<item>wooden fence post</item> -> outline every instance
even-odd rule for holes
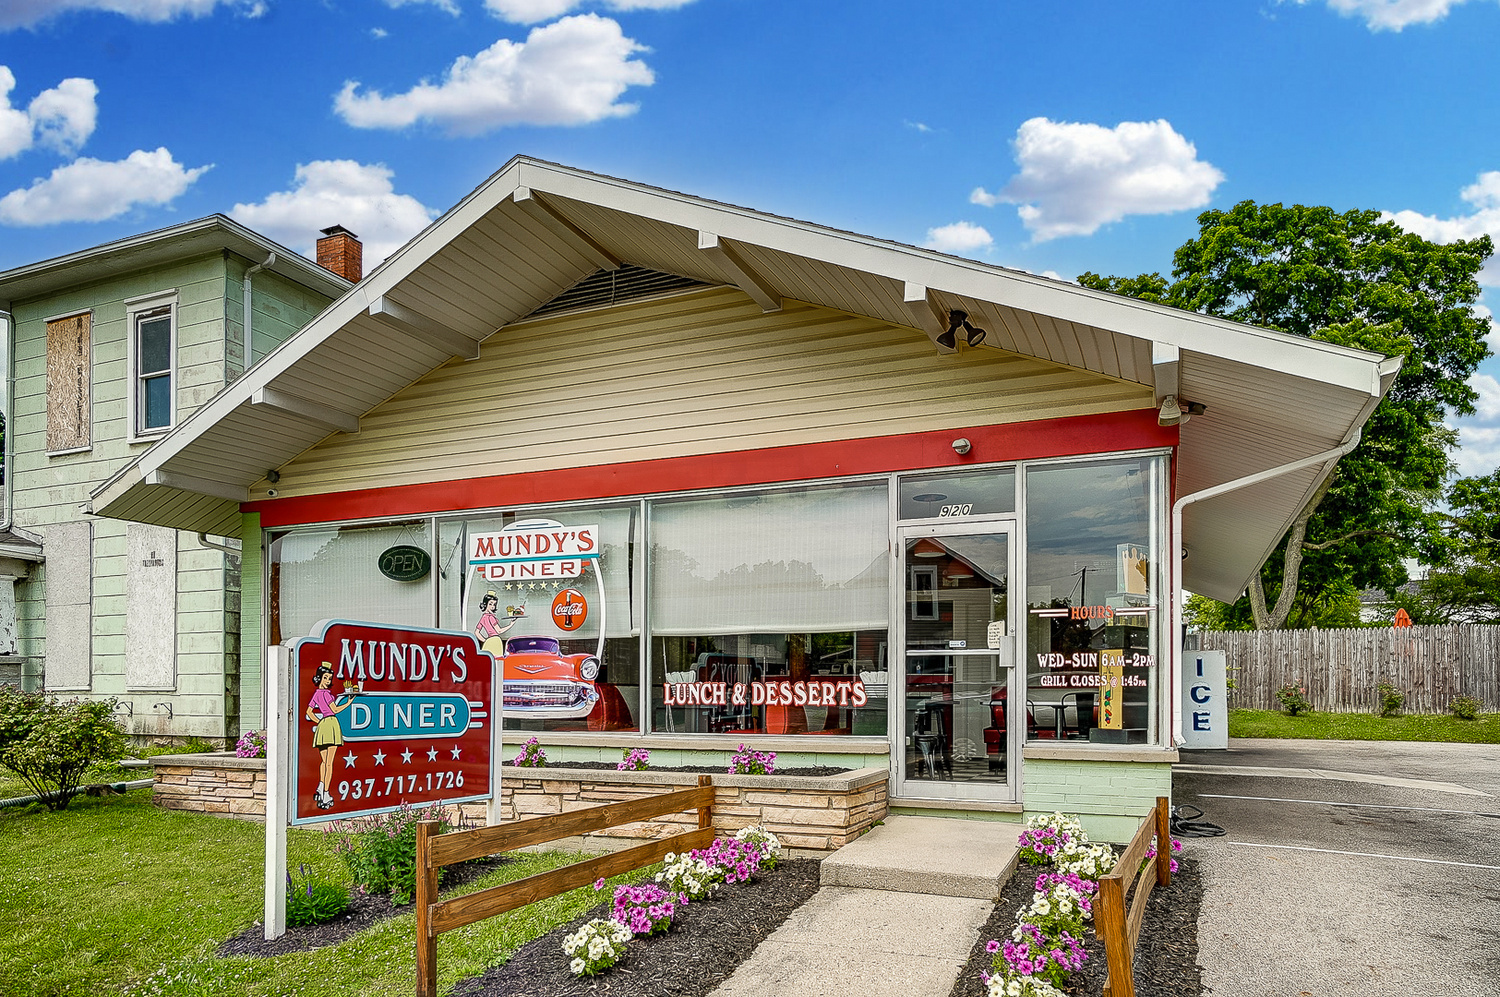
[[[1171,884],[1171,862],[1170,805],[1167,797],[1157,797],[1155,823],[1157,845],[1156,866],[1156,877],[1158,885],[1166,886]]]
[[[698,826],[699,830],[712,830],[712,806],[706,806],[698,808]],[[712,778],[708,775],[700,775],[697,781],[698,787],[707,787],[712,785]]]
[[[437,937],[433,930],[431,908],[438,898],[438,868],[432,863],[431,840],[441,825],[436,821],[421,821],[417,825],[415,902],[416,910],[416,997],[437,997],[437,968],[436,955]]]
[[[1099,904],[1095,915],[1120,942],[1116,945],[1105,944],[1108,973],[1108,986],[1104,997],[1134,997],[1133,976],[1133,954],[1126,938],[1126,913],[1124,901],[1124,883],[1120,878],[1104,877],[1099,880]]]

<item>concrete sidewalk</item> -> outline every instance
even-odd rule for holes
[[[803,997],[857,993],[864,997],[947,997],[1018,859],[1016,823],[901,816],[891,816],[880,826],[822,861],[822,889],[788,918],[713,994],[717,997],[762,997],[766,994],[794,994]]]

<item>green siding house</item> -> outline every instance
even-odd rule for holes
[[[4,523],[0,525],[0,680],[63,696],[118,697],[122,722],[131,733],[148,737],[229,741],[239,735],[241,568],[237,541],[87,515],[90,491],[128,464],[350,288],[351,282],[219,214],[0,273],[0,316],[8,332]]]

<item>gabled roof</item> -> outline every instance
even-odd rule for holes
[[[590,272],[627,263],[719,284],[735,284],[768,311],[790,298],[920,330],[935,340],[955,308],[989,331],[991,346],[1146,385],[1209,407],[1181,428],[1176,487],[1181,495],[1328,450],[1347,439],[1366,419],[1394,378],[1399,363],[1370,354],[1093,290],[1067,283],[518,156],[394,255],[296,335],[93,494],[96,514],[223,534],[235,534],[249,486],[335,430],[352,431],[363,413],[454,356],[475,356],[480,342],[530,313]],[[1188,507],[1185,523],[1186,587],[1221,598],[1235,598],[1332,466],[1330,462]]]
[[[289,249],[218,213],[188,222],[110,242],[81,251],[27,265],[0,273],[0,310],[14,302],[35,298],[86,283],[141,270],[193,256],[227,250],[259,264],[275,253],[276,261],[266,269],[336,299],[352,286],[350,282]]]

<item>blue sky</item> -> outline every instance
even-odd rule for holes
[[[1196,233],[1196,212],[1249,199],[1384,210],[1430,239],[1500,235],[1500,3],[1495,0],[1096,0],[930,0],[926,4],[797,0],[0,0],[0,270],[219,211],[305,252],[320,227],[341,222],[363,237],[369,267],[518,153],[1067,279],[1085,270],[1117,274],[1169,269],[1172,250]],[[1462,472],[1486,473],[1500,464],[1500,359],[1491,359],[1476,379],[1481,411],[1460,423]],[[1500,262],[1488,268],[1485,304],[1500,313]]]

